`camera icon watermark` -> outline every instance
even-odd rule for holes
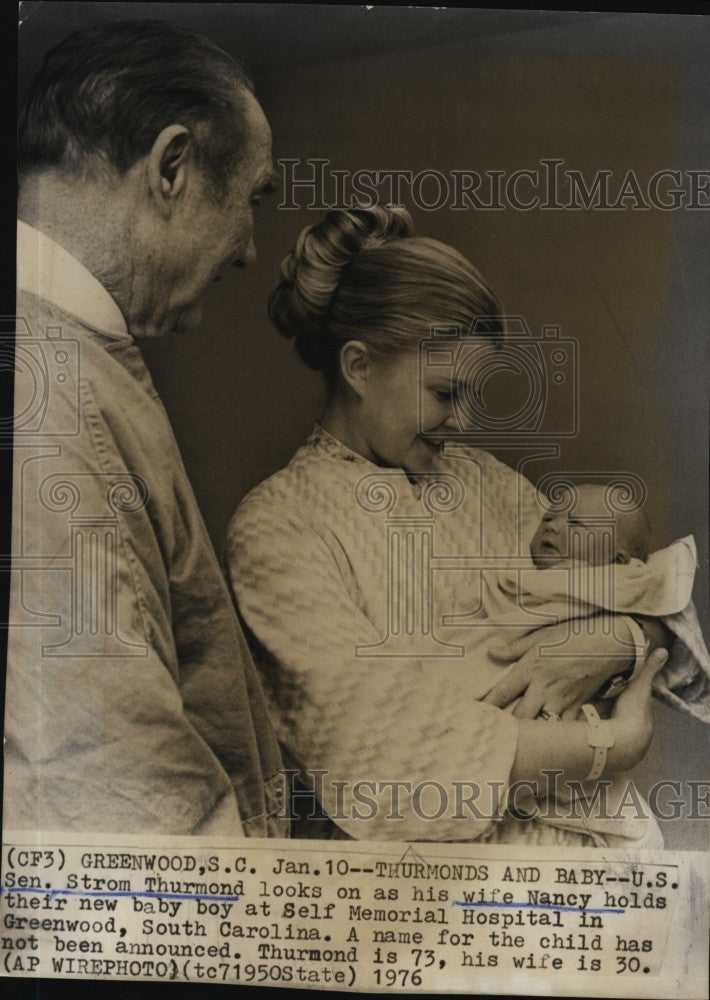
[[[558,326],[543,326],[540,337],[534,337],[522,316],[502,317],[482,317],[475,318],[468,331],[448,325],[433,325],[428,338],[420,342],[420,384],[419,417],[420,433],[440,441],[461,440],[471,444],[496,441],[555,440],[576,435],[579,428],[579,352],[576,340],[562,337]],[[435,427],[429,426],[428,405],[430,395],[447,383],[451,387],[452,419]],[[502,345],[498,347],[491,331],[505,329]]]
[[[63,337],[62,327],[47,327],[42,334],[35,334],[25,317],[0,317],[0,358],[15,372],[14,395],[14,417],[0,418],[0,439],[11,439],[13,435],[61,437],[78,435],[80,426],[80,412],[78,383],[80,371],[80,346],[77,340]],[[53,396],[58,393],[70,394],[69,406],[51,407],[54,417],[51,430],[44,428],[46,414],[50,408]]]

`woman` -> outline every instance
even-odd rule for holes
[[[655,824],[568,822],[557,817],[527,821],[506,810],[506,790],[517,781],[545,783],[544,769],[561,770],[560,780],[582,780],[616,775],[642,758],[651,736],[650,683],[666,655],[652,655],[616,705],[609,725],[614,746],[595,748],[589,722],[577,720],[578,710],[608,678],[633,663],[614,635],[582,636],[567,644],[568,658],[536,663],[533,650],[511,669],[503,654],[495,662],[475,648],[483,631],[491,634],[475,558],[511,559],[523,552],[540,514],[532,485],[487,453],[456,444],[459,384],[446,364],[423,365],[421,346],[436,325],[472,332],[475,349],[493,357],[504,339],[499,305],[481,275],[456,250],[435,241],[413,237],[411,219],[403,209],[331,211],[322,223],[305,229],[282,264],[280,283],[270,298],[270,317],[310,368],[323,373],[330,391],[325,409],[310,438],[286,467],[251,492],[231,520],[226,565],[235,597],[251,637],[280,740],[288,757],[334,822],[333,835],[375,839],[597,844],[611,843],[605,829],[658,847]],[[545,630],[547,642],[565,638],[564,625]],[[525,691],[514,713],[500,707]],[[450,332],[441,342],[447,349],[461,342]],[[615,630],[625,641],[631,637],[620,619]],[[313,836],[324,836],[324,824],[313,823]]]

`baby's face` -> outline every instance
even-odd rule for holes
[[[575,504],[569,511],[548,513],[544,515],[531,541],[530,552],[536,568],[548,568],[568,560],[587,563],[594,566],[617,562],[628,562],[626,551],[632,515],[610,515],[604,496],[604,487],[582,485],[577,488],[578,495]],[[613,526],[613,537],[609,537]]]

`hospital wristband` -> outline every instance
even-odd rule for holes
[[[606,763],[608,749],[614,746],[615,740],[613,731],[610,725],[606,720],[602,720],[592,704],[583,704],[580,709],[585,715],[589,728],[588,743],[594,750],[594,757],[590,771],[584,781],[596,781],[601,777]]]

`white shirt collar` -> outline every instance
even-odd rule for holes
[[[18,220],[17,235],[17,284],[19,289],[29,292],[55,305],[74,316],[91,328],[119,339],[125,339],[130,337],[125,320],[115,300],[88,269],[59,244],[36,228]]]

